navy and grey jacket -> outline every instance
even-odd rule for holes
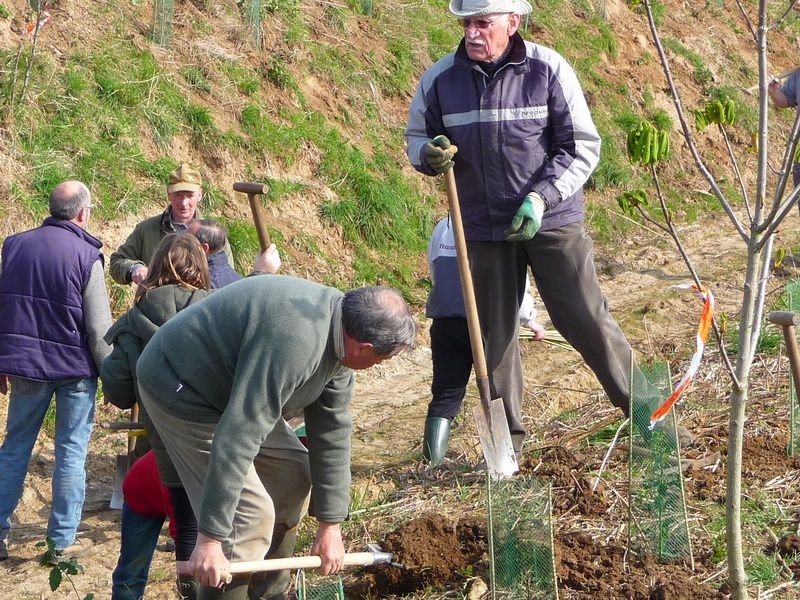
[[[231,267],[229,260],[223,250],[207,255],[211,289],[219,289],[237,281],[242,279],[241,275]]]
[[[466,237],[470,241],[503,241],[514,214],[527,194],[534,190],[545,200],[546,208],[541,229],[546,230],[581,221],[583,217],[582,187],[598,162],[601,142],[575,73],[563,57],[551,49],[525,41],[515,33],[508,61],[490,79],[478,64],[468,58],[463,40],[456,51],[439,60],[423,74],[411,106],[406,132],[407,152],[412,165],[423,174],[434,175],[426,163],[424,146],[436,135],[444,134],[460,149],[455,157],[455,173]]]

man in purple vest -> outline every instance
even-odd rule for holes
[[[52,486],[52,506],[46,533],[62,557],[68,559],[90,553],[91,539],[75,539],[85,497],[85,460],[93,423],[99,366],[111,350],[102,338],[112,323],[103,269],[102,243],[86,231],[92,206],[89,189],[80,181],[65,181],[55,187],[50,196],[50,216],[37,228],[7,237],[3,245],[0,272],[0,374],[0,393],[10,392],[5,437],[0,452],[0,559],[9,558],[6,543],[11,524],[10,519],[20,499],[33,447],[53,395],[56,399],[55,458]]]

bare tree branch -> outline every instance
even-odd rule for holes
[[[788,16],[795,6],[798,0],[791,0],[786,10],[776,21],[770,28],[771,29],[779,27],[782,23]]]
[[[743,179],[726,131],[723,125],[718,125],[718,126],[721,133],[733,167],[736,178],[739,184],[742,195],[745,205],[748,217],[751,223],[753,218],[748,195]]]
[[[776,217],[770,222],[756,248],[759,252],[764,247],[766,238],[774,234],[778,227],[786,217],[797,202],[800,197],[800,187],[793,190],[790,194],[778,208]]]
[[[743,6],[740,0],[736,0],[737,7],[738,7],[743,18],[752,36],[754,42],[757,41],[757,35],[752,23]]]
[[[781,167],[773,201],[773,207],[761,228],[761,229],[766,230],[768,226],[774,225],[777,227],[775,220],[783,205],[779,201],[784,196],[785,191],[798,143],[798,134],[800,134],[800,110],[796,114],[789,140],[782,160]],[[782,221],[783,217],[777,222]]]
[[[666,205],[661,188],[655,165],[651,165],[651,174],[655,183],[656,190],[661,210],[665,220],[666,226],[659,225],[662,229],[666,230],[672,238],[698,290],[703,289],[703,285],[688,254],[685,249],[674,226],[671,214]],[[724,341],[715,316],[712,319],[712,325],[719,350],[726,368],[734,386],[738,389],[740,384],[732,364],[724,346]]]
[[[753,327],[751,342],[751,348],[749,357],[750,363],[754,360],[756,351],[758,347],[758,339],[761,334],[761,330],[760,323],[762,322],[764,305],[766,297],[768,283],[770,275],[770,265],[774,240],[774,235],[771,235],[766,238],[766,242],[763,247],[762,261],[760,267],[760,272],[757,285],[758,289],[756,295],[756,309],[754,316],[753,323],[758,325]]]
[[[742,239],[749,244],[749,236],[738,219],[713,176],[708,170],[697,149],[687,123],[681,101],[673,79],[671,73],[664,49],[662,44],[653,19],[650,0],[644,0],[649,29],[657,49],[664,73],[667,80],[686,143],[700,172],[706,180]]]

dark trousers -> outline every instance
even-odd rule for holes
[[[517,316],[525,284],[526,271],[530,267],[540,298],[547,310],[553,325],[580,354],[596,376],[612,403],[627,414],[632,350],[624,334],[612,317],[598,281],[594,265],[592,242],[580,222],[550,231],[542,231],[526,242],[468,242],[468,248],[479,316],[485,346],[492,398],[503,398],[514,447],[519,449],[526,434],[522,421],[521,407],[523,399],[522,372],[518,341],[519,322]]]
[[[430,328],[433,377],[431,389],[432,399],[429,404],[427,418],[442,417],[452,420],[459,411],[465,394],[473,363],[467,320],[461,317],[451,317],[447,318],[434,318]]]
[[[138,514],[129,507],[127,503],[123,503],[120,548],[120,553],[117,566],[112,575],[112,600],[139,600],[144,594],[153,555],[165,517],[145,517]]]

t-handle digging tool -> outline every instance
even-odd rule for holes
[[[768,320],[772,323],[781,326],[783,333],[787,350],[792,378],[797,398],[800,398],[800,350],[798,350],[798,344],[795,331],[795,327],[800,324],[800,314],[795,312],[783,311],[777,311],[768,313]]]
[[[473,412],[483,453],[487,467],[491,473],[504,477],[510,477],[519,471],[502,399],[491,399],[488,372],[467,251],[453,169],[445,171],[445,179],[451,217],[456,246],[456,254],[465,306],[477,384],[482,405],[474,408]],[[454,145],[449,148],[457,150]]]
[[[774,79],[784,80],[786,78],[797,70],[797,67],[794,67],[785,71],[774,77]],[[756,84],[747,88],[741,88],[741,91],[751,96],[755,91],[759,89],[760,84]]]
[[[230,582],[233,575],[248,573],[300,569],[319,568],[322,563],[320,556],[312,555],[284,558],[234,562],[230,563],[226,580]],[[376,545],[368,545],[370,551],[344,554],[343,566],[369,566],[377,564],[392,564],[396,566],[402,566],[392,562],[393,557],[391,553],[380,551]]]
[[[271,242],[269,234],[266,227],[266,220],[264,216],[263,207],[256,196],[268,193],[269,188],[266,184],[251,182],[237,182],[233,184],[234,191],[247,194],[262,253],[270,246]]]

